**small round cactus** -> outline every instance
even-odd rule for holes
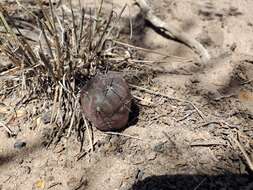
[[[120,74],[115,72],[109,72],[106,74],[98,74],[87,83],[83,88],[80,95],[81,101],[81,108],[83,113],[87,119],[91,122],[93,126],[102,131],[114,131],[122,129],[127,126],[131,104],[132,98],[128,84]]]

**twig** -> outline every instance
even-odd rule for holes
[[[43,4],[42,0],[37,0],[38,2],[44,17],[46,20],[46,24],[44,21],[44,25],[46,29],[47,29],[51,36],[53,36],[53,25],[51,21],[50,17],[46,10],[43,8]],[[40,21],[40,20],[37,16],[36,18]]]
[[[51,184],[47,189],[50,189],[58,185],[62,185],[62,183],[60,182],[55,182]]]
[[[150,106],[156,105],[154,103],[154,102],[147,100],[144,99],[135,95],[132,96],[137,100],[145,102],[149,104],[150,104]]]
[[[58,76],[58,78],[61,78],[64,73],[63,63],[61,61],[61,51],[59,39],[58,34],[56,27],[56,20],[54,12],[54,8],[52,4],[52,2],[53,1],[49,0],[51,16],[52,18],[52,23],[54,35],[53,36],[54,45],[56,46],[56,65],[57,65],[56,69]]]
[[[76,161],[79,161],[81,159],[86,155],[91,152],[92,149],[90,148],[92,147],[88,148],[88,150],[78,153],[75,157],[77,157]],[[93,146],[97,145],[97,142],[94,142]]]
[[[89,126],[87,121],[86,118],[82,112],[82,116],[86,127],[89,139],[90,143],[90,148],[93,153],[94,149],[93,142],[92,134],[92,130],[90,126]]]
[[[77,107],[79,99],[76,98],[74,110],[72,114],[72,115],[71,119],[70,124],[67,135],[67,138],[70,137],[71,131],[74,125],[72,124],[74,124],[75,114],[75,110],[77,110]]]
[[[153,91],[154,90],[150,90],[143,87],[138,86],[131,84],[130,83],[130,87],[143,91],[148,92],[146,93],[152,94],[157,96],[161,96],[169,99],[174,100],[181,102],[185,102],[187,101],[182,99],[171,97],[173,96],[168,96],[168,95]]]
[[[129,39],[132,40],[133,34],[133,23],[131,15],[131,10],[129,5],[128,4],[129,18],[130,32]]]
[[[216,124],[221,126],[224,125],[228,126],[230,128],[238,128],[238,126],[230,124],[226,122],[221,120],[222,121],[216,120],[211,120],[213,121],[209,121],[202,124],[198,126],[198,128],[207,126],[211,124]]]
[[[79,53],[80,49],[81,42],[82,40],[83,32],[84,22],[85,12],[84,8],[81,8],[81,14],[80,29],[78,41],[77,49],[77,53]]]
[[[166,23],[156,16],[155,15],[153,11],[146,1],[147,0],[135,0],[136,4],[140,7],[141,12],[145,19],[149,21],[160,33],[164,34],[165,37],[170,37],[183,43],[193,49],[200,57],[203,63],[208,63],[210,59],[210,56],[207,50],[196,40],[185,33],[180,31],[173,26]]]
[[[116,25],[118,25],[122,15],[125,10],[127,6],[127,4],[125,4],[122,8],[119,14],[118,16],[117,14],[117,18],[116,21],[112,23],[112,24],[108,29],[108,31],[104,39],[103,38],[103,42],[100,44],[105,44],[103,43],[107,40],[105,39],[109,39],[111,34],[112,34],[112,32]],[[116,36],[115,37],[117,38],[119,33],[114,35]]]
[[[101,0],[100,3],[99,9],[97,15],[97,17],[99,17],[101,13],[104,1],[105,0]]]
[[[0,126],[4,127],[4,128],[10,135],[14,135],[14,132],[6,125],[0,121]]]
[[[250,169],[253,171],[253,163],[250,158],[246,152],[245,148],[244,148],[240,142],[235,138],[232,136],[231,138],[239,148],[245,158]],[[237,135],[238,137],[238,132]]]
[[[52,65],[48,62],[50,62],[48,58],[46,57],[41,44],[41,41],[39,41],[39,49],[38,53],[41,60],[43,62],[49,73],[49,75],[51,75],[54,81],[58,81],[57,80],[53,71]]]
[[[126,134],[115,132],[104,132],[104,134],[111,135],[117,135],[131,138],[143,141],[144,140],[138,137],[133,136]]]
[[[46,32],[43,26],[43,24],[38,20],[40,19],[37,20],[40,28],[42,32],[42,35],[46,43],[47,47],[47,48],[52,59],[54,59],[54,55],[51,47],[50,42],[46,34]],[[54,69],[56,69],[56,64],[54,61]]]
[[[166,114],[158,114],[158,115],[150,119],[151,120],[147,125],[147,126],[151,126],[155,121],[156,120],[161,119],[159,118],[165,117],[168,115]]]
[[[77,41],[77,30],[75,21],[75,17],[73,9],[72,0],[68,0],[68,3],[70,7],[71,13],[72,22],[72,26],[73,30],[72,28],[73,36],[73,45],[75,48],[74,50],[76,54],[77,52],[77,44],[78,46]]]
[[[194,113],[194,111],[192,111],[188,113],[183,117],[181,118],[176,120],[176,122],[178,122],[182,121],[186,119]]]
[[[99,39],[94,49],[94,51],[100,51],[101,47],[102,47],[103,43],[102,43],[104,38],[111,23],[113,15],[113,11],[111,11],[106,25],[104,30],[103,31],[103,32],[99,38]]]
[[[203,120],[205,120],[205,116],[202,111],[200,111],[196,105],[189,101],[185,101],[188,103],[193,106],[193,107],[198,113]]]
[[[169,57],[178,59],[183,60],[187,60],[187,58],[176,56],[164,54],[160,52],[153,50],[149,49],[136,46],[126,43],[115,40],[113,40],[114,43],[125,46],[133,48],[139,50],[152,53],[157,54],[163,56],[165,56],[165,58]]]
[[[158,96],[161,96],[169,99],[174,100],[181,102],[184,102],[190,104],[198,113],[203,120],[205,120],[205,116],[197,107],[193,102],[187,100],[181,99],[166,95],[167,94],[164,94],[157,92],[141,87],[134,85],[130,84],[132,85],[129,86],[139,90],[144,91],[151,94]]]
[[[56,113],[57,105],[57,101],[59,90],[59,86],[57,85],[55,89],[54,96],[54,98],[52,110],[50,122],[50,124],[52,124],[55,118],[56,114],[55,111]]]
[[[16,3],[23,9],[31,15],[36,18],[37,18],[37,16],[26,8],[26,7],[21,4],[19,0],[16,0]]]
[[[17,41],[17,36],[16,35],[10,27],[5,18],[3,14],[2,13],[1,11],[0,14],[0,19],[6,31],[6,32],[10,33]]]
[[[190,146],[193,147],[204,147],[213,146],[226,145],[218,142],[194,142],[196,143],[191,143]]]
[[[59,117],[60,116],[61,116],[60,121],[63,127],[62,113],[62,109],[61,108],[63,107],[61,107],[63,100],[64,102],[63,97],[63,89],[60,85],[59,90],[59,94],[57,98],[58,99],[57,104],[59,104],[55,107],[57,108],[56,115],[55,119],[57,120]]]

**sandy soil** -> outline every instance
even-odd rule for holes
[[[154,60],[152,68],[156,73],[156,77],[147,82],[141,82],[140,86],[186,101],[177,101],[139,91],[133,89],[132,94],[145,100],[136,102],[139,107],[138,121],[122,132],[130,137],[105,134],[94,129],[95,151],[90,151],[88,138],[84,143],[83,150],[80,154],[80,144],[74,134],[68,139],[64,138],[56,146],[44,147],[53,126],[44,123],[47,113],[36,115],[36,110],[44,104],[29,105],[36,117],[31,121],[26,120],[26,108],[18,111],[20,115],[8,124],[18,134],[16,138],[10,138],[0,127],[0,190],[27,190],[31,189],[72,190],[82,189],[89,190],[121,190],[134,189],[138,190],[173,189],[253,189],[252,174],[244,157],[233,140],[239,133],[240,141],[252,159],[253,141],[253,88],[252,84],[253,74],[253,68],[252,59],[247,57],[253,56],[253,1],[249,0],[161,0],[151,1],[155,14],[165,21],[172,24],[200,41],[207,49],[213,58],[208,66],[200,66],[189,60],[197,59],[196,54],[189,48],[181,43],[166,39],[160,35],[138,15],[139,9],[133,5],[131,0],[105,0],[105,12],[112,7],[118,12],[126,2],[129,6],[123,15],[122,34],[127,42],[137,46],[154,50],[164,54],[183,57],[183,61],[175,57],[165,58],[154,53],[141,53],[145,60]],[[12,106],[19,100],[14,96],[12,102],[4,102],[0,108],[10,111]],[[133,22],[133,37],[129,39],[130,30],[127,24],[130,16]],[[26,147],[18,149],[13,147],[17,141],[26,141]],[[83,0],[83,5],[89,7],[94,6],[93,1]]]

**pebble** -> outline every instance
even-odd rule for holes
[[[30,174],[31,172],[31,168],[28,166],[24,166],[23,169],[23,173],[26,174]]]
[[[153,150],[156,152],[161,153],[165,152],[164,151],[164,142],[163,142],[161,143],[160,143],[154,146]]]
[[[49,111],[50,112],[46,112],[43,114],[42,115],[41,119],[44,124],[46,124],[50,123],[51,119],[51,112]]]
[[[147,155],[147,160],[155,160],[157,155],[155,152],[152,152]]]
[[[26,146],[26,142],[25,141],[17,140],[14,144],[14,148],[19,149],[24,148]]]

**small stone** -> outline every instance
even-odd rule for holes
[[[31,172],[31,168],[28,166],[24,166],[23,169],[24,169],[23,173],[26,174],[30,174]]]
[[[155,152],[152,152],[147,155],[147,160],[155,160],[157,155],[156,154]]]
[[[22,158],[17,158],[17,163],[20,165],[24,163],[24,159]]]
[[[47,111],[49,112],[44,112],[46,113],[42,114],[41,121],[44,123],[42,124],[46,124],[50,123],[51,119],[51,112]]]
[[[19,149],[24,148],[26,146],[26,142],[25,141],[17,140],[14,144],[14,148]]]
[[[161,143],[160,143],[154,146],[153,150],[156,152],[161,153],[165,152],[164,151],[164,147],[165,149],[164,144],[166,143],[163,142]]]

